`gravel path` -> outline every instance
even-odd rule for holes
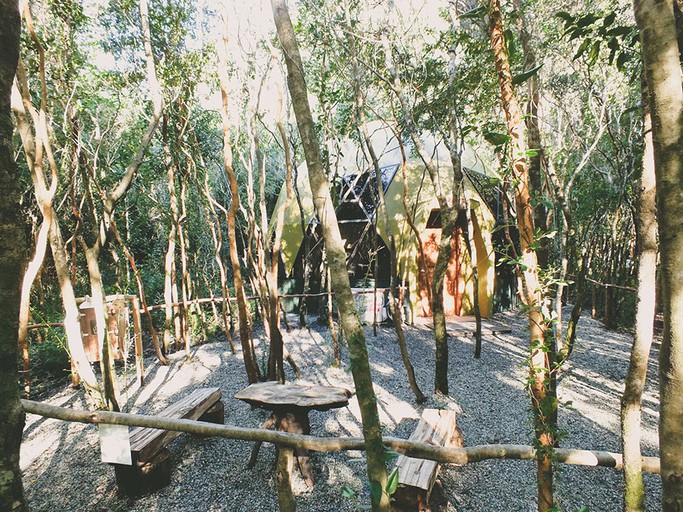
[[[91,425],[61,422],[28,415],[21,458],[26,492],[32,511],[197,511],[262,512],[277,511],[277,497],[273,470],[274,448],[265,444],[254,470],[244,469],[252,446],[248,443],[216,438],[196,438],[185,434],[169,445],[173,462],[171,484],[157,492],[134,499],[117,496],[112,467],[100,463],[97,429]],[[453,335],[450,342],[450,399],[432,397],[426,406],[455,408],[466,445],[497,443],[531,444],[530,402],[523,388],[525,377],[525,321],[518,313],[499,314],[493,322],[513,331],[509,334],[485,335],[481,360],[473,359],[473,338]],[[562,446],[619,452],[619,404],[632,336],[603,330],[598,321],[582,317],[576,349],[561,379],[559,400],[572,406],[561,408],[560,423],[567,435]],[[182,352],[172,356],[169,368],[151,363],[144,388],[128,387],[129,412],[156,413],[177,397],[203,385],[221,387],[226,411],[225,424],[258,427],[269,415],[231,397],[247,384],[241,357],[232,355],[224,342],[197,346],[188,362]],[[462,467],[451,465],[442,467],[444,511],[535,511],[535,469],[532,461],[487,461]],[[387,435],[408,438],[421,412],[412,399],[392,328],[380,327],[376,338],[369,327],[366,333],[383,426]],[[311,458],[316,485],[308,491],[297,476],[294,483],[298,512],[334,512],[355,510],[339,491],[344,484],[354,489],[363,501],[370,501],[364,477],[365,463],[361,452],[315,453]],[[586,504],[592,512],[621,510],[622,475],[613,469],[562,466],[558,472],[556,495],[562,510],[573,511]],[[314,324],[311,329],[294,329],[286,335],[287,347],[304,374],[300,382],[353,388],[346,350],[342,350],[342,366],[334,368],[328,329]],[[432,389],[434,345],[428,322],[405,329],[419,385],[426,394]],[[313,436],[361,436],[359,412],[355,397],[347,408],[310,414]],[[643,454],[657,456],[657,432],[658,400],[655,362],[650,367],[643,409]],[[45,401],[55,405],[85,409],[83,393],[66,388]],[[648,511],[659,510],[661,487],[659,476],[647,475]],[[657,345],[650,360],[656,361]]]

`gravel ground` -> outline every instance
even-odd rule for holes
[[[156,492],[134,499],[117,495],[113,467],[100,463],[97,429],[93,426],[28,416],[22,448],[22,465],[26,492],[32,511],[203,511],[258,512],[277,511],[277,497],[273,470],[274,448],[265,444],[254,470],[245,469],[252,445],[221,438],[197,438],[185,434],[169,445],[173,462],[171,484]],[[450,399],[431,397],[427,406],[456,409],[466,445],[497,443],[531,444],[530,402],[523,388],[525,377],[525,321],[517,312],[497,315],[492,324],[512,330],[510,334],[484,335],[482,359],[473,359],[473,338],[457,335],[450,338]],[[572,404],[561,409],[560,422],[567,435],[561,446],[620,452],[618,410],[632,336],[603,330],[599,322],[585,316],[581,320],[576,349],[561,379],[559,401]],[[197,346],[188,362],[182,352],[172,356],[169,368],[150,363],[144,388],[129,387],[124,394],[128,401],[127,411],[154,414],[178,397],[202,386],[219,386],[223,393],[227,424],[257,428],[268,417],[268,412],[253,408],[231,397],[247,384],[241,357],[232,355],[224,342]],[[445,511],[535,511],[535,468],[531,461],[487,461],[466,466],[443,466],[441,476]],[[413,402],[392,328],[380,327],[376,338],[368,327],[367,341],[385,434],[408,438],[422,410]],[[339,491],[345,484],[356,491],[361,501],[370,501],[364,477],[365,463],[360,452],[314,453],[311,458],[316,485],[309,491],[297,475],[293,483],[299,512],[352,511],[354,506]],[[611,469],[562,466],[558,472],[556,495],[562,510],[573,511],[586,504],[592,512],[622,510],[621,495],[623,480],[620,472]],[[294,329],[285,336],[288,349],[303,373],[302,383],[342,386],[353,389],[346,350],[342,350],[342,366],[334,368],[328,328],[313,324],[311,329]],[[359,412],[355,397],[347,408],[310,413],[312,434],[323,436],[361,436]],[[426,393],[432,389],[434,345],[428,322],[405,329],[420,388]],[[657,439],[658,402],[655,346],[644,399],[643,420],[643,454],[658,456]],[[85,408],[82,392],[64,388],[44,402],[81,409]],[[662,489],[659,476],[647,475],[648,511],[657,511]],[[461,329],[463,324],[451,324],[449,329]]]

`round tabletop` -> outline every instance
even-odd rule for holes
[[[328,386],[319,386],[299,384],[282,384],[273,381],[269,381],[251,385],[236,394],[235,397],[252,405],[271,410],[300,408],[305,409],[325,410],[347,406],[352,392],[345,388]]]

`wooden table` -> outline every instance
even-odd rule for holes
[[[260,428],[267,428],[274,427],[280,431],[301,434],[310,434],[310,423],[308,414],[310,410],[318,410],[323,411],[347,406],[352,392],[344,388],[327,386],[316,386],[297,384],[282,384],[270,381],[251,385],[236,394],[235,398],[246,402],[253,406],[272,411],[271,416]],[[312,488],[313,484],[309,458],[306,450],[295,450],[299,468],[307,486]],[[248,467],[254,467],[257,458],[261,443],[257,442],[253,448]]]

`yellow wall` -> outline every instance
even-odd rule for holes
[[[407,222],[404,206],[404,179],[400,166],[385,195],[391,228],[396,237],[397,257],[399,264],[399,275],[410,283],[410,293],[412,298],[418,298],[418,259],[417,238]],[[467,178],[464,189],[475,212],[477,223],[481,229],[475,229],[475,245],[477,250],[478,270],[480,282],[479,304],[482,315],[489,318],[492,314],[495,263],[491,235],[495,222],[493,215],[481,200]],[[424,166],[413,163],[406,166],[406,202],[410,210],[414,211],[413,220],[419,232],[424,231],[429,214],[434,209],[439,207],[431,182]],[[282,240],[282,254],[287,273],[291,270],[303,239],[299,208],[296,201],[293,197],[285,212],[285,221]],[[463,264],[461,268],[461,275],[463,290],[463,314],[470,314],[472,306],[473,283],[471,277],[471,266],[463,240]],[[298,186],[306,217],[306,223],[312,218],[314,210],[305,164],[298,168]],[[440,178],[446,196],[451,197],[452,184],[451,169],[445,166],[440,169]],[[285,204],[286,191],[283,185],[270,226],[273,230],[278,207]],[[388,245],[384,220],[380,218],[378,224],[379,233]]]

